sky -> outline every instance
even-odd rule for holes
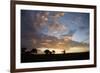
[[[86,47],[88,43],[89,45],[89,13],[70,12],[65,12],[49,11],[44,11],[28,10],[21,10],[21,47],[29,48],[30,49],[35,48],[39,48],[43,47],[48,48],[67,48],[75,46],[77,46],[78,43],[78,46],[85,46],[81,44],[84,43]]]

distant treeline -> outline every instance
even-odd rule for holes
[[[34,48],[30,51],[26,52],[26,49],[28,48],[21,48],[21,52],[22,54],[26,53],[37,54],[38,54],[38,50],[35,48]],[[45,51],[44,49],[44,54],[55,54],[57,52],[54,50],[51,51],[47,49]],[[62,51],[62,55],[63,54],[67,53],[64,51],[66,50]]]
[[[26,48],[22,48],[21,53],[21,61],[22,63],[33,62],[39,62],[52,61],[62,61],[67,60],[65,61],[70,60],[84,60],[89,59],[89,52],[73,53],[65,53],[65,51],[63,51],[63,54],[55,54],[55,53],[54,49],[53,51],[45,50],[44,51],[45,54],[37,54],[37,50],[38,49],[34,48],[30,51],[28,52],[24,51],[26,50]]]

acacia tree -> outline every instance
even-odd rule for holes
[[[46,54],[50,54],[50,52],[47,48],[44,52]]]

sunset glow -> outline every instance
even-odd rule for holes
[[[36,48],[38,50],[38,54],[44,54],[45,49],[46,50],[55,51],[55,54],[60,54],[64,52],[65,51],[67,53],[85,52],[89,51],[89,13],[70,12],[65,12],[49,11],[43,11],[27,10],[21,10],[21,45],[22,49],[24,47],[28,49],[28,50],[32,50],[32,48]]]

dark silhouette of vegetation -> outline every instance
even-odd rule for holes
[[[43,52],[46,54],[51,54],[51,52],[47,49]]]
[[[22,63],[31,62],[38,62],[51,61],[62,61],[67,60],[65,61],[70,60],[84,60],[89,59],[89,52],[73,53],[66,53],[65,50],[61,52],[63,53],[61,54],[55,54],[55,50],[53,50],[51,51],[47,49],[45,50],[44,51],[45,54],[39,54],[38,55],[37,50],[38,49],[34,48],[30,51],[25,51],[28,49],[24,48],[21,48],[21,61]]]
[[[66,53],[65,49],[63,52],[62,50],[63,54],[67,54]]]
[[[52,54],[51,50],[49,54]]]
[[[26,48],[21,48],[21,53],[24,54],[26,50]]]
[[[89,58],[89,52],[78,53],[74,53],[60,54],[50,54],[49,50],[48,52],[45,53],[47,54],[33,54],[35,55],[26,53],[25,54],[21,54],[21,61],[22,63],[33,62],[39,62],[52,61],[66,61],[64,60],[68,61],[71,60],[69,61],[76,60],[88,60]]]
[[[37,54],[37,49],[35,48],[34,47],[31,51],[32,54]]]
[[[55,50],[52,50],[52,54],[55,54]]]

